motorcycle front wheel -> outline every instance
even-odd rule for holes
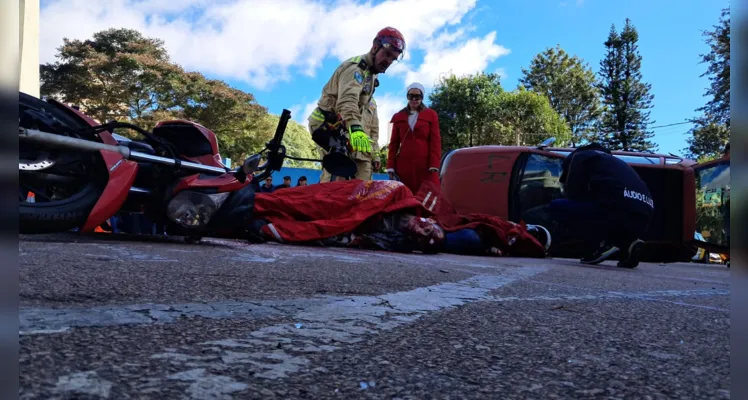
[[[89,153],[49,148],[39,144],[19,141],[19,233],[24,234],[48,233],[69,231],[82,226],[99,198],[106,183],[107,171],[104,163],[99,153]],[[19,91],[19,126],[31,129],[37,129],[53,133],[62,133],[50,130],[49,121],[57,121],[69,128],[76,130],[87,127],[87,123],[76,116],[54,105]],[[75,136],[83,139],[96,140],[95,137]],[[36,114],[32,118],[27,111]]]

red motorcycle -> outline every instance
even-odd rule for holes
[[[176,120],[159,122],[151,132],[128,123],[114,122],[99,124],[76,109],[53,100],[45,101],[20,92],[19,105],[19,233],[45,233],[69,231],[76,228],[82,232],[91,232],[119,212],[144,212],[151,221],[165,227],[170,234],[196,238],[207,236],[243,237],[251,223],[254,195],[257,183],[282,167],[287,152],[281,141],[292,113],[284,109],[275,133],[263,151],[246,159],[240,167],[233,170],[222,164],[216,136],[212,131],[192,121]],[[113,133],[115,129],[132,129],[143,135],[144,140],[132,140]],[[264,153],[266,162],[260,165]]]

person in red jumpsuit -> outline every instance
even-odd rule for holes
[[[441,157],[441,141],[438,117],[436,112],[422,104],[425,92],[424,87],[418,83],[412,83],[407,90],[408,103],[406,107],[394,115],[390,121],[393,125],[388,151],[387,170],[391,180],[399,180],[409,188],[415,194],[426,180],[439,185],[439,169]]]

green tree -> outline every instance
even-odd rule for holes
[[[178,117],[198,122],[216,133],[221,154],[229,157],[233,160],[241,161],[247,156],[261,150],[274,133],[277,118],[274,124],[268,117],[267,109],[256,103],[252,95],[237,89],[230,87],[222,81],[205,79],[200,73],[191,72],[184,74],[180,81],[180,85],[174,94],[176,103],[179,107],[179,111],[173,113]],[[150,125],[156,122],[145,119],[144,123]]]
[[[436,111],[439,117],[443,151],[464,147],[469,147],[486,144],[490,144],[490,127],[496,108],[499,94],[503,92],[498,74],[488,73],[490,74],[481,73],[460,77],[453,75],[442,77],[429,96],[430,107]]]
[[[726,124],[722,124],[703,118],[699,118],[695,120],[696,126],[690,131],[691,135],[687,140],[689,145],[686,151],[687,157],[698,161],[703,162],[718,158],[723,155],[725,145],[729,140],[730,133],[729,128]]]
[[[606,54],[600,64],[600,81],[597,85],[601,92],[604,107],[600,127],[600,132],[597,139],[612,149],[630,151],[654,151],[657,147],[651,140],[654,134],[648,130],[650,111],[654,97],[650,92],[651,85],[642,81],[641,64],[642,58],[638,51],[639,34],[628,17],[622,32],[618,35],[614,24],[611,28],[608,38],[605,42]]]
[[[379,170],[374,171],[374,173],[386,173],[388,154],[388,144],[386,144],[380,148],[379,157],[380,162],[380,166]]]
[[[520,80],[521,84],[528,89],[547,96],[552,107],[563,117],[572,133],[570,144],[574,147],[587,139],[600,115],[601,111],[595,74],[579,57],[570,55],[557,45],[556,48],[548,48],[534,57],[531,62],[529,69],[522,68],[523,76]]]
[[[554,135],[561,144],[570,140],[570,131],[563,119],[551,106],[548,98],[539,93],[528,91],[521,87],[514,92],[506,92],[501,88],[497,75],[480,73],[461,77],[451,76],[442,79],[430,96],[431,106],[439,115],[442,140],[442,148],[444,152],[457,148],[496,144],[515,145],[534,145]]]
[[[42,95],[80,106],[82,111],[102,123],[112,120],[131,122],[150,130],[160,120],[179,118],[197,122],[216,133],[222,155],[239,162],[248,154],[261,148],[275,127],[268,127],[267,110],[256,102],[253,95],[230,87],[222,81],[207,79],[198,72],[187,72],[170,60],[161,40],[145,37],[137,31],[129,29],[108,29],[94,34],[91,40],[64,40],[64,44],[58,49],[57,62],[40,65]],[[123,135],[135,136],[134,131],[122,130]]]
[[[690,132],[689,145],[686,151],[689,157],[696,159],[705,157],[710,158],[719,157],[730,137],[730,11],[729,7],[722,10],[719,22],[712,30],[703,32],[710,50],[707,54],[701,54],[702,62],[708,65],[707,69],[701,76],[708,76],[711,84],[704,95],[710,98],[705,105],[697,109],[703,114],[694,120],[695,126]]]
[[[64,102],[78,105],[89,115],[102,123],[113,119],[131,121],[142,118],[152,113],[168,111],[175,107],[171,94],[183,72],[180,67],[170,62],[161,40],[143,37],[139,32],[127,29],[110,29],[95,33],[92,40],[81,41],[64,39],[64,45],[58,48],[57,62],[40,65],[41,94]]]
[[[565,121],[551,105],[549,100],[545,95],[535,92],[526,90],[521,86],[518,90],[510,92],[503,92],[498,95],[497,104],[492,119],[491,142],[497,144],[511,144],[519,146],[535,145],[550,137],[556,137],[556,145],[567,145],[571,139],[571,130]]]
[[[287,155],[300,158],[312,159],[316,160],[321,159],[316,146],[307,128],[290,119],[285,132],[283,142],[286,148]],[[288,167],[303,168],[320,169],[322,165],[318,162],[302,161],[287,159],[284,162],[284,166]],[[271,122],[272,128],[271,134],[274,134],[279,119],[279,115],[269,114],[268,118]]]

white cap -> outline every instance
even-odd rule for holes
[[[425,90],[424,86],[417,82],[414,82],[407,87],[406,94],[412,89],[417,89],[421,91],[422,96],[425,96]]]

